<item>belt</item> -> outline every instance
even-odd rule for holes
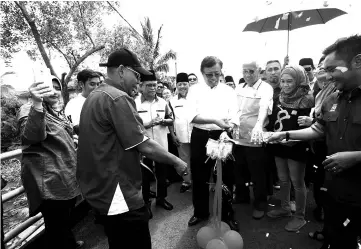
[[[222,130],[208,130],[202,129],[195,127],[193,127],[193,131],[199,132],[206,133],[210,136],[218,136],[224,131]]]

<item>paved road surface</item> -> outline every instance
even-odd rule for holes
[[[314,241],[308,238],[308,232],[321,228],[321,224],[314,221],[312,215],[313,202],[312,193],[308,193],[307,220],[312,220],[297,233],[291,233],[283,230],[289,218],[283,218],[276,220],[272,220],[266,217],[258,221],[251,218],[252,211],[251,205],[245,204],[237,204],[233,206],[236,212],[236,217],[240,224],[240,231],[245,243],[244,249],[317,249],[321,247],[320,242]],[[180,183],[175,183],[170,186],[168,190],[168,200],[176,207],[171,211],[167,211],[161,208],[155,206],[154,200],[152,209],[154,217],[150,222],[150,228],[152,239],[153,249],[198,249],[195,238],[197,232],[206,222],[193,227],[188,227],[187,223],[193,212],[192,203],[191,192],[187,192],[183,194],[179,193]],[[77,238],[85,241],[86,245],[83,249],[99,249],[108,248],[107,241],[101,225],[95,225],[93,216],[89,215],[75,227],[74,231]],[[279,206],[280,201],[276,199],[277,193],[274,196],[268,203]]]

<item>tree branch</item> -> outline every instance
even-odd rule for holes
[[[68,56],[56,45],[52,42],[48,40],[45,42],[47,42],[55,49],[60,53],[62,54],[66,61],[70,69],[72,66],[72,65],[69,59],[68,60]]]
[[[74,63],[77,63],[77,59],[75,55],[74,54],[74,50],[72,50],[71,53],[74,59]]]
[[[95,44],[93,40],[88,32],[87,28],[86,28],[83,15],[80,4],[78,3],[80,2],[77,2],[80,14],[82,21],[83,26],[85,34],[90,40],[91,44],[92,42],[93,47],[95,47]]]
[[[19,1],[15,1],[15,3],[19,8],[23,16],[29,25],[31,29],[31,31],[33,35],[41,55],[46,65],[50,70],[52,75],[57,76],[49,58],[42,43],[40,34],[35,23],[35,19],[31,17],[28,12],[25,5],[25,2]]]

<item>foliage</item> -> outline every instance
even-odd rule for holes
[[[17,127],[16,116],[17,111],[18,111],[22,104],[11,90],[10,88],[3,85],[1,86],[2,90],[1,99],[1,150],[2,152],[15,149],[15,148],[19,147],[21,143]]]
[[[19,160],[17,159],[9,159],[11,160],[7,160],[1,161],[1,173],[2,177],[8,181],[8,184],[13,183],[13,188],[16,188],[21,186],[22,185],[20,176],[21,172],[21,164]]]

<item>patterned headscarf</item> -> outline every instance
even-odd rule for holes
[[[279,99],[282,106],[289,108],[312,108],[314,104],[313,98],[311,96],[307,96],[310,90],[309,81],[304,68],[298,65],[289,66],[285,67],[281,73],[281,78],[283,74],[287,74],[291,76],[295,80],[296,86],[293,91],[289,93],[285,93],[282,88]]]

